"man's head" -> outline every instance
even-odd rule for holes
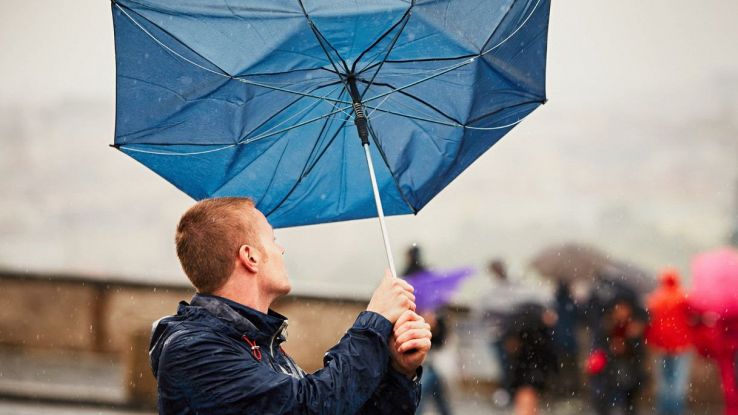
[[[256,209],[252,200],[245,198],[216,198],[199,202],[190,208],[182,217],[177,228],[176,239],[177,253],[184,271],[199,293],[213,293],[219,290],[232,278],[254,278],[254,286],[264,294],[276,297],[289,293],[290,287],[282,256],[284,249],[276,243],[273,231],[263,214]]]

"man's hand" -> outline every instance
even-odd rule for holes
[[[397,321],[401,314],[409,310],[415,310],[415,297],[413,293],[414,290],[412,286],[403,280],[393,277],[389,271],[386,271],[385,275],[379,286],[374,292],[367,308],[367,311],[375,312],[383,316],[393,324]]]
[[[411,310],[408,310],[403,313],[395,324],[391,338],[390,336],[389,346],[392,359],[391,364],[394,369],[411,379],[415,376],[418,367],[423,363],[431,346],[431,329],[429,324],[422,317]]]

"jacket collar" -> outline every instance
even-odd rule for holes
[[[261,312],[249,307],[223,297],[198,293],[191,300],[190,305],[196,307],[201,307],[219,319],[222,320],[242,334],[248,333],[255,336],[272,339],[272,337],[278,344],[285,340],[283,330],[286,326],[287,321],[286,317],[270,309],[267,314]]]

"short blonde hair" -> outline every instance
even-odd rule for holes
[[[239,197],[204,199],[188,209],[179,221],[175,238],[177,254],[183,269],[193,285],[200,293],[212,293],[224,285],[234,270],[236,257],[241,246],[246,244],[260,248],[255,212],[256,210],[253,200]]]

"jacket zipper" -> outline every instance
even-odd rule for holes
[[[281,324],[279,328],[273,335],[271,338],[270,342],[269,351],[272,358],[273,360],[274,358],[274,351],[273,346],[277,336],[279,336],[287,326],[288,324],[288,320],[284,320]]]
[[[271,359],[272,364],[277,366],[284,373],[289,375],[290,373],[279,363],[275,357],[274,350],[273,346],[276,339],[283,331],[288,325],[288,320],[284,320],[281,324],[279,328],[273,335],[270,340],[269,348],[269,352]]]

